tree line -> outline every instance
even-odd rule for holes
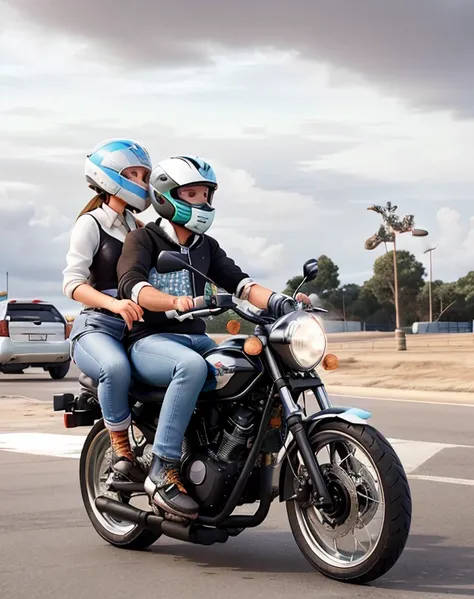
[[[339,268],[327,255],[322,255],[318,258],[319,272],[316,280],[305,284],[300,290],[308,294],[316,294],[319,298],[319,305],[329,311],[328,318],[339,320],[349,320],[393,326],[395,322],[393,252],[389,251],[375,260],[372,277],[361,285],[352,283],[340,285]],[[422,263],[410,252],[398,249],[397,256],[401,326],[408,326],[417,321],[429,321],[429,285],[425,279],[426,271]],[[448,321],[469,321],[474,319],[474,270],[454,282],[432,281],[433,320]],[[209,333],[224,332],[227,321],[232,318],[240,321],[243,333],[251,333],[254,326],[242,321],[235,314],[227,313],[208,322],[207,329]],[[296,276],[288,280],[283,292],[291,295],[303,280],[303,276]]]

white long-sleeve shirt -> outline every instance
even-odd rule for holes
[[[67,265],[63,272],[63,292],[67,297],[72,298],[75,289],[80,285],[88,282],[92,261],[99,248],[100,240],[100,232],[96,220],[100,223],[101,228],[109,235],[123,242],[128,232],[137,228],[135,217],[130,211],[125,210],[124,215],[120,215],[105,203],[100,207],[79,217],[72,230],[69,249],[66,259]]]

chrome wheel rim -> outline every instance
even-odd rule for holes
[[[379,471],[367,450],[355,439],[339,431],[325,431],[321,436],[322,442],[318,443],[315,454],[332,495],[336,497],[334,512],[329,519],[330,525],[325,520],[329,515],[294,499],[295,512],[299,528],[308,546],[319,559],[331,566],[341,568],[352,568],[360,565],[369,559],[375,550],[380,540],[385,522],[385,499]],[[333,451],[328,450],[329,463],[321,460],[324,456],[324,449],[336,442],[342,442],[348,453],[347,457],[335,463],[331,463]],[[297,475],[304,471],[301,457]]]

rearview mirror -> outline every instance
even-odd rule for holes
[[[189,269],[189,265],[182,257],[181,252],[169,251],[163,251],[159,254],[156,265],[158,272],[164,274],[174,272],[185,269]]]
[[[318,263],[317,259],[313,258],[314,259],[309,259],[304,265],[303,270],[303,274],[305,278],[307,281],[311,281],[315,279],[317,277],[318,273]]]

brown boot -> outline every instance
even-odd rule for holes
[[[134,456],[131,449],[127,430],[121,431],[109,431],[109,435],[111,443],[113,455],[112,456],[112,469],[118,474],[134,482],[143,482],[145,479],[145,474],[135,463]]]
[[[119,459],[123,458],[129,461],[133,462],[134,458],[130,445],[128,433],[128,429],[120,431],[109,431],[109,435],[113,451],[118,460]]]

